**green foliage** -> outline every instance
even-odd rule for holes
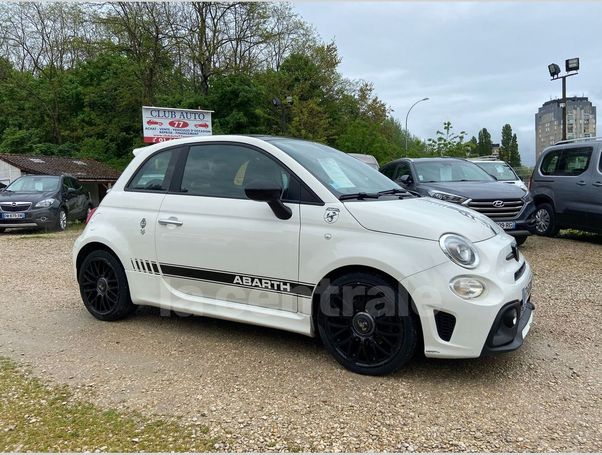
[[[513,134],[512,139],[510,145],[508,160],[509,164],[513,167],[517,167],[521,166],[521,159],[518,147],[517,138],[516,134]]]
[[[487,156],[492,154],[493,145],[490,134],[485,127],[479,131],[478,136],[477,146],[475,151],[476,155],[481,156]]]
[[[404,156],[420,156],[426,153],[426,145],[401,127],[384,101],[377,97],[371,82],[346,80],[338,70],[340,59],[335,43],[321,43],[313,31],[285,4],[199,3],[111,3],[99,8],[90,4],[58,5],[28,4],[0,5],[0,23],[4,23],[0,44],[11,52],[0,59],[0,152],[74,156],[94,158],[122,168],[131,160],[131,150],[142,145],[141,107],[148,104],[185,108],[213,109],[214,134],[279,134],[319,141],[349,152],[373,154],[382,163]],[[456,149],[450,146],[450,153],[465,154],[465,144]],[[445,144],[459,141],[447,132]]]
[[[471,142],[463,142],[466,135],[465,130],[458,133],[453,133],[453,127],[450,121],[448,121],[443,123],[443,131],[437,130],[435,138],[429,138],[427,141],[427,145],[429,152],[437,156],[466,157],[470,157],[472,150]]]

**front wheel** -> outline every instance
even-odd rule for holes
[[[537,207],[535,215],[535,225],[536,231],[538,235],[547,236],[553,236],[557,234],[558,230],[556,226],[555,213],[552,205],[547,203],[543,203]]]
[[[337,361],[346,368],[356,373],[370,375],[384,375],[397,370],[411,359],[414,353],[418,338],[407,295],[398,291],[398,287],[379,275],[361,272],[356,272],[335,279],[321,291],[317,319],[320,336],[325,346]]]
[[[124,318],[133,312],[135,308],[130,298],[128,282],[124,269],[120,262],[115,256],[104,250],[98,250],[90,253],[84,260],[80,268],[78,276],[81,297],[86,308],[95,318],[105,321],[114,321]]]

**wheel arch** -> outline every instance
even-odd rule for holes
[[[414,317],[416,325],[418,331],[419,339],[422,339],[422,325],[412,297],[408,290],[394,277],[388,273],[380,269],[374,267],[363,265],[345,265],[332,270],[325,275],[317,284],[312,295],[311,310],[312,333],[315,337],[317,333],[317,318],[320,295],[320,291],[326,286],[329,281],[350,273],[361,272],[379,275],[388,281],[397,288],[398,292],[403,291],[407,293],[412,310],[410,314]]]
[[[550,195],[546,194],[538,194],[533,197],[534,202],[536,206],[536,207],[544,203],[549,203],[556,212],[556,207],[553,199]]]
[[[119,256],[107,245],[101,242],[93,241],[83,246],[79,251],[76,258],[76,278],[79,279],[79,273],[81,265],[87,255],[94,251],[101,250],[105,251],[114,256],[122,265],[125,269],[123,262]]]

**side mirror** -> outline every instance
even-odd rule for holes
[[[76,193],[78,191],[75,188],[69,187],[67,189],[67,194],[70,194],[71,195]]]
[[[284,205],[281,199],[282,192],[282,188],[279,184],[264,182],[252,182],[245,187],[245,193],[248,198],[255,201],[266,202],[275,214],[277,218],[284,220],[290,219],[292,215],[292,210],[288,207]]]
[[[413,180],[411,175],[410,175],[407,174],[402,176],[397,179],[397,183],[399,183],[403,185],[409,185],[413,183]]]

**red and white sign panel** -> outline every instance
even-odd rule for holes
[[[142,110],[144,142],[149,143],[163,142],[168,140],[194,136],[212,135],[212,130],[211,115],[213,111],[168,108],[143,106]]]

